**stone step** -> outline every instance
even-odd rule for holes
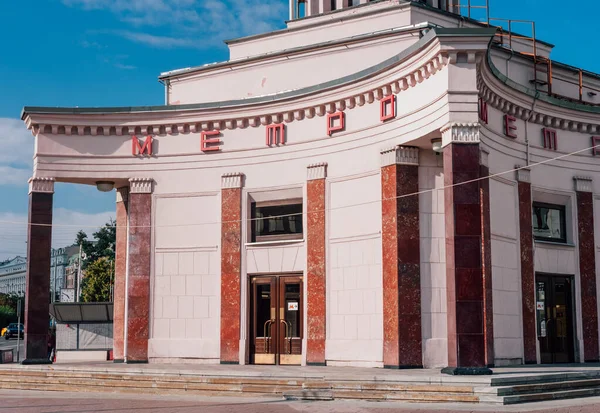
[[[557,391],[570,390],[600,387],[600,379],[594,379],[592,380],[581,380],[557,382],[545,383],[540,383],[525,385],[521,385],[502,387],[496,388],[497,392],[496,394],[500,396],[507,396],[540,393],[548,393]]]
[[[373,391],[363,390],[304,390],[283,393],[283,397],[288,400],[312,400],[323,401],[339,399],[350,399],[380,401],[392,401],[441,403],[455,402],[468,403],[479,403],[479,398],[472,394],[467,394],[445,393],[441,392],[437,393],[428,392],[424,393],[420,392]]]
[[[600,387],[596,387],[594,388],[590,388],[571,390],[557,391],[542,393],[523,394],[510,396],[501,396],[503,404],[505,405],[536,402],[565,399],[579,398],[600,396]]]

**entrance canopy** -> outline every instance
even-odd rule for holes
[[[49,311],[51,316],[55,318],[58,323],[111,323],[113,320],[113,303],[51,303]]]

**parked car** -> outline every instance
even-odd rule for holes
[[[4,335],[4,336],[6,340],[17,337],[17,334],[19,334],[20,338],[24,338],[24,328],[23,324],[11,323],[6,327],[6,331]]]

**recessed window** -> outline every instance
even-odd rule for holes
[[[555,242],[562,243],[566,243],[566,229],[565,206],[559,205],[540,203],[533,202],[533,235],[536,240]]]
[[[288,200],[261,202],[253,202],[251,205],[252,229],[251,233],[252,242],[258,242],[303,239],[302,199],[289,199]]]

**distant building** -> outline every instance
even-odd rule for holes
[[[18,256],[0,264],[0,293],[11,294],[24,295],[26,288],[26,266],[27,258]],[[61,290],[66,287],[65,273],[67,273],[66,269],[72,256],[79,253],[79,246],[69,246],[71,247],[60,248],[51,250],[50,283],[50,291],[55,301],[61,301],[60,296]]]

